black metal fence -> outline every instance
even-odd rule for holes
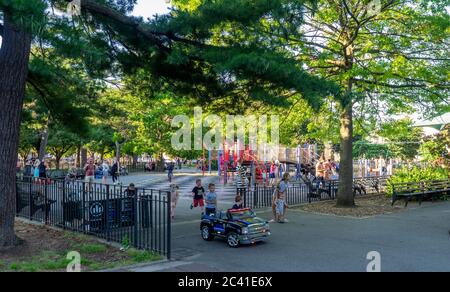
[[[289,186],[286,192],[286,203],[291,206],[304,204],[319,200],[333,200],[337,197],[339,185],[339,181],[335,180],[331,180],[329,181],[310,181],[297,184],[293,184]],[[237,192],[243,199],[244,206],[257,209],[271,207],[272,205],[273,195],[275,191],[275,186],[255,185],[249,188],[238,188]],[[354,195],[361,195],[379,193],[384,193],[386,190],[387,181],[388,177],[370,177],[366,178],[356,178],[354,181]]]
[[[85,233],[113,242],[119,243],[123,245],[153,251],[170,258],[171,252],[170,193],[161,190],[143,189],[138,188],[134,191],[129,191],[126,187],[82,182],[78,181],[52,180],[43,181],[25,178],[17,181],[17,196],[16,200],[17,216],[68,230]]]

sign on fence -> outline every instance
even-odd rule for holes
[[[135,222],[135,206],[133,198],[122,198],[118,199],[90,201],[89,204],[89,228],[90,232],[103,232],[109,229],[128,227],[134,226]]]

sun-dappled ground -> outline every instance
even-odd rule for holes
[[[81,254],[81,271],[93,271],[119,267],[139,263],[150,262],[162,259],[160,255],[145,251],[141,251],[130,249],[126,251],[122,251],[118,248],[100,242],[94,238],[87,235],[53,229],[45,226],[30,224],[21,220],[16,220],[16,234],[25,241],[23,245],[7,250],[0,250],[0,271],[22,271],[26,272],[45,271],[66,271],[67,264],[71,261],[66,258],[68,253],[75,250]]]
[[[391,200],[384,195],[366,195],[368,196],[356,197],[356,206],[352,208],[340,208],[336,207],[336,201],[326,201],[318,202],[293,208],[292,210],[299,210],[312,213],[323,214],[361,218],[385,214],[389,214],[397,212],[401,212],[406,210],[400,202],[393,206],[391,206]]]

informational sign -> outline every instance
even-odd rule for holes
[[[135,216],[134,199],[132,198],[122,198],[120,199],[105,200],[93,201],[89,202],[89,224],[91,232],[104,232],[109,228],[110,230],[119,228],[126,227],[134,226],[135,222],[134,221]]]

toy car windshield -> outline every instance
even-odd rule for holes
[[[239,209],[237,210],[229,210],[229,212],[233,220],[240,220],[253,217],[255,216],[255,213],[250,209]]]

